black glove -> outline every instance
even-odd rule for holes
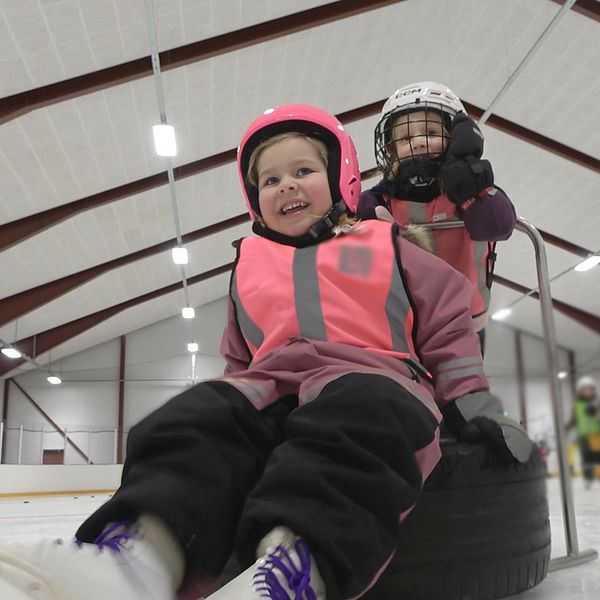
[[[481,191],[493,185],[494,179],[493,172],[490,162],[481,158],[483,151],[483,136],[476,123],[463,113],[458,113],[453,120],[452,132],[449,145],[446,151],[446,159],[440,170],[441,187],[451,201],[459,205],[472,198],[477,198]]]
[[[592,404],[591,404],[585,407],[585,414],[588,416],[592,416],[592,417],[596,416],[597,411],[596,407]]]
[[[527,462],[533,449],[533,443],[521,425],[504,415],[500,400],[488,392],[477,392],[460,397],[449,404],[443,411],[444,419],[447,429],[461,441],[471,443],[483,442],[487,443],[494,455],[501,461],[517,461],[523,463]]]
[[[447,150],[447,155],[456,158],[463,158],[469,156],[480,159],[483,153],[484,143],[484,138],[477,124],[463,112],[458,112],[453,120],[450,141]]]

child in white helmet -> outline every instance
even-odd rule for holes
[[[76,533],[79,545],[43,542],[35,547],[0,548],[0,597],[12,598],[147,599],[194,598],[210,594],[232,553],[246,570],[209,597],[215,600],[338,600],[359,597],[375,583],[401,542],[397,526],[414,506],[423,483],[440,459],[439,424],[443,414],[455,435],[486,440],[501,459],[527,461],[532,445],[519,425],[503,417],[500,402],[489,393],[477,341],[470,324],[468,281],[444,262],[404,239],[398,226],[375,220],[359,224],[346,213],[355,209],[360,189],[360,174],[353,142],[335,116],[308,105],[287,105],[267,111],[251,124],[240,144],[237,164],[256,236],[240,240],[229,295],[229,317],[221,348],[227,363],[225,376],[187,390],[141,421],[130,432],[121,486],[110,500],[86,520]]]
[[[357,210],[357,217],[368,218],[390,214],[398,224],[439,224],[449,220],[463,220],[465,228],[435,229],[432,233],[433,251],[469,279],[475,290],[471,307],[474,329],[480,333],[482,348],[494,259],[494,245],[496,241],[509,239],[516,221],[516,214],[512,203],[503,191],[495,185],[491,164],[483,158],[483,135],[475,123],[468,117],[461,101],[449,88],[439,83],[426,81],[409,85],[396,90],[385,103],[375,131],[375,157],[383,178],[377,185],[362,194]]]

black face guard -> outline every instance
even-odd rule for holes
[[[392,112],[382,118],[375,131],[375,153],[378,166],[383,173],[389,192],[396,198],[425,202],[431,200],[440,193],[438,178],[445,152],[449,142],[452,117],[449,113],[442,111],[439,104],[425,103],[404,111]],[[418,111],[425,111],[424,119],[417,121],[411,120],[407,124],[406,136],[409,140],[410,156],[399,161],[396,152],[396,143],[402,140],[394,138],[394,125],[400,116]],[[429,139],[435,136],[431,134],[420,135],[422,131],[429,132],[434,124],[439,130],[439,120],[427,118],[432,110],[437,115],[442,115],[442,132],[435,135],[440,138],[441,154],[429,150]],[[415,129],[420,124],[419,135],[412,135],[411,128]],[[420,147],[424,141],[425,148]]]
[[[401,199],[425,202],[429,201],[441,193],[438,177],[441,168],[442,160],[439,156],[432,158],[427,158],[417,157],[408,159],[402,162],[395,177],[390,181],[388,186],[392,196]]]

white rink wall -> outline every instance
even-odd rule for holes
[[[60,428],[79,449],[81,454],[60,434],[15,384],[9,383],[7,418],[3,428],[4,444],[2,463],[29,465],[41,464],[44,450],[64,450],[65,465],[84,465],[91,461],[94,465],[115,463],[118,419],[120,339],[116,339],[52,363],[52,370],[64,380],[62,384],[54,386],[47,383],[45,371],[33,370],[14,377],[15,381]],[[142,418],[195,382],[222,375],[224,362],[219,355],[219,345],[226,318],[226,302],[224,298],[197,308],[195,320],[186,321],[179,316],[158,322],[146,328],[127,334],[126,343],[124,398],[124,447],[129,429]],[[186,344],[194,339],[199,346],[194,369]],[[0,403],[0,411],[7,400],[2,396]],[[5,387],[0,385],[0,396]]]
[[[0,468],[0,497],[7,495],[50,494],[71,492],[76,493],[88,493],[96,491],[113,491],[119,486],[122,469],[122,465],[18,465],[2,464]]]

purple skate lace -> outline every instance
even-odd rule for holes
[[[116,552],[120,552],[129,540],[138,537],[138,528],[135,521],[127,520],[108,524],[103,531],[99,534],[93,542],[101,549],[107,547]]]
[[[258,572],[254,576],[254,589],[261,597],[276,600],[317,600],[317,596],[310,585],[311,556],[307,543],[299,538],[295,543],[294,547],[300,560],[300,569],[296,566],[287,550],[279,545],[274,552],[268,555],[263,565],[258,568]],[[288,588],[295,594],[291,597],[281,583],[274,572],[276,570],[284,575]]]

